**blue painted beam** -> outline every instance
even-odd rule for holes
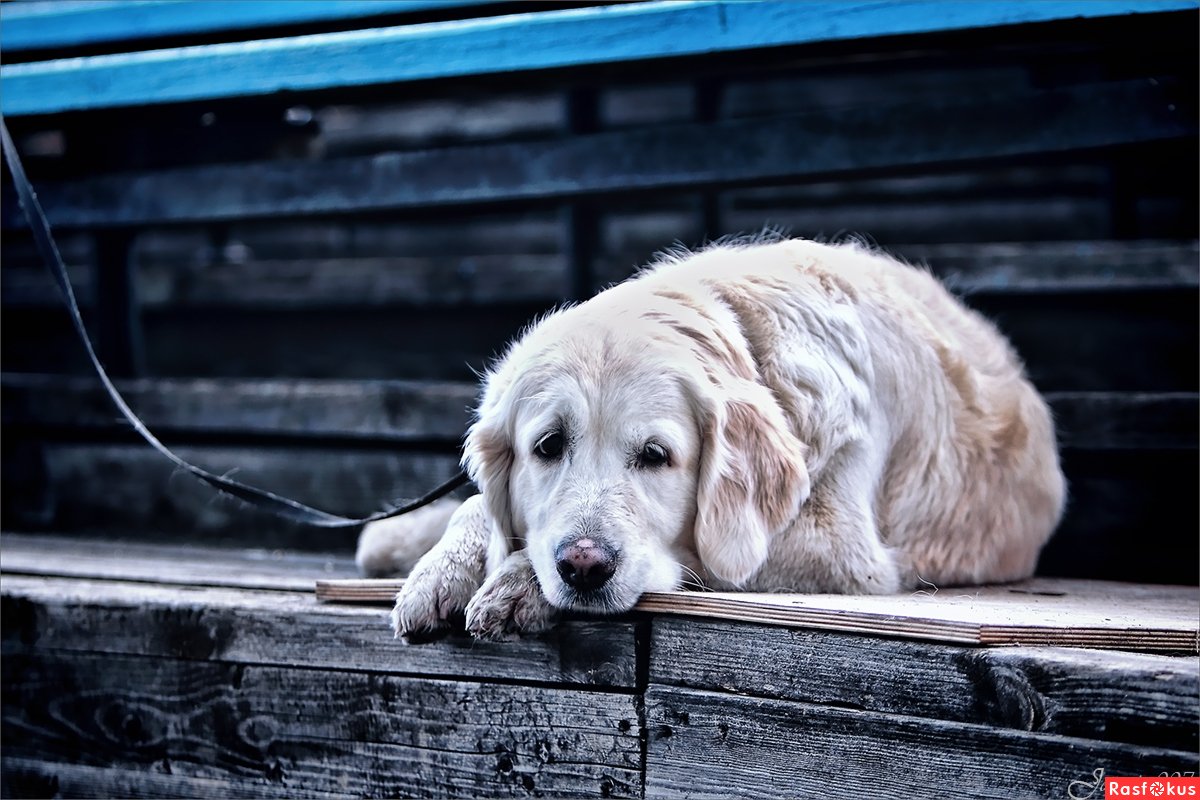
[[[15,52],[78,46],[112,42],[130,42],[163,37],[354,19],[384,14],[409,13],[481,4],[489,0],[325,0],[321,2],[294,0],[94,0],[30,0],[26,2],[0,4],[0,51]]]
[[[1177,10],[1198,8],[1196,0],[1048,0],[1016,3],[973,0],[895,0],[891,2],[794,2],[779,0],[746,3],[715,0],[660,1],[435,23],[14,65],[0,68],[0,109],[12,116],[301,91],[705,54],[810,43]]]

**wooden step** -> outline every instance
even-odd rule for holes
[[[727,120],[612,131],[532,142],[503,142],[318,161],[277,161],[205,166],[92,177],[69,183],[42,182],[36,187],[47,216],[56,229],[110,227],[407,210],[569,200],[574,198],[759,184],[774,185],[816,179],[1048,155],[1084,150],[1194,138],[1197,124],[1174,110],[1185,105],[1185,88],[1168,78],[1080,86],[1060,90],[1017,93],[1011,96],[877,104],[755,120]],[[5,202],[0,218],[3,229],[21,229],[26,223],[18,207]],[[937,129],[912,123],[934,115],[943,118]],[[739,158],[730,158],[727,142],[738,142]],[[1038,120],[1034,125],[1013,127],[1013,119]]]
[[[718,779],[761,797],[784,784],[850,791],[867,779],[938,797],[948,784],[967,796],[1058,796],[1071,780],[1090,779],[1098,766],[1115,775],[1185,770],[1195,761],[1200,658],[1047,647],[974,647],[850,633],[644,613],[607,619],[568,618],[547,634],[501,644],[472,641],[460,635],[418,647],[393,640],[385,609],[319,603],[312,583],[346,566],[338,556],[303,558],[209,548],[126,546],[108,553],[75,541],[4,535],[0,573],[4,683],[2,780],[6,797],[95,794],[175,796],[209,793],[261,797],[465,794],[493,798],[527,791],[564,796],[677,796],[681,779],[715,797]]]

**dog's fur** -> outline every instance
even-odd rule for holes
[[[1009,581],[1029,576],[1063,509],[1065,492],[1051,416],[1006,341],[990,323],[958,302],[928,273],[856,245],[758,239],[672,256],[584,304],[551,314],[524,334],[486,377],[481,406],[466,439],[464,462],[482,495],[363,533],[358,563],[373,575],[411,563],[419,531],[429,541],[449,519],[447,533],[416,563],[392,613],[396,633],[407,638],[438,632],[465,612],[467,628],[479,637],[498,638],[547,626],[555,608],[617,612],[631,608],[642,593],[696,584],[723,590],[888,593],[916,586]],[[615,554],[615,574],[598,592],[576,592],[556,572],[556,548],[585,537]],[[540,440],[558,431],[564,450],[555,460],[534,454]],[[647,464],[641,454],[648,443],[668,454],[666,464]]]

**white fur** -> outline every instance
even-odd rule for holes
[[[469,631],[484,638],[500,638],[549,625],[551,607],[619,613],[632,607],[642,593],[701,582],[711,588],[762,591],[889,593],[926,581],[940,585],[1014,580],[1027,576],[1061,515],[1065,492],[1049,413],[1004,339],[988,322],[956,301],[928,274],[861,247],[790,241],[732,243],[673,257],[585,303],[546,317],[521,336],[486,379],[478,416],[467,437],[464,462],[482,493],[451,518],[445,538],[419,562],[399,598],[393,619],[398,636],[438,631],[464,611]],[[556,574],[553,552],[561,543],[585,536],[602,539],[618,552],[616,573],[596,598],[576,595]],[[533,455],[536,442],[550,431],[563,430],[567,444],[562,458],[551,462]],[[403,521],[386,536],[369,527],[360,546],[360,563],[405,531]],[[638,468],[635,453],[651,440],[671,453],[668,467]]]

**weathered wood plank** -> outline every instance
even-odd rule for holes
[[[97,57],[84,60],[6,66],[0,72],[4,83],[3,112],[12,116],[309,90],[660,59],[874,37],[964,30],[973,28],[1194,9],[1188,0],[1097,0],[1016,5],[920,0],[882,5],[868,2],[805,4],[770,2],[731,5],[707,0],[688,0],[514,15],[493,19],[406,26],[275,40],[255,46],[236,43]]]
[[[649,736],[646,766],[646,798],[726,798],[732,786],[742,798],[823,797],[890,796],[1004,798],[1064,797],[1071,780],[1092,779],[1094,769],[1103,768],[1108,774],[1153,775],[1163,771],[1195,771],[1196,752],[1086,740],[1040,733],[1024,733],[975,725],[890,715],[778,700],[735,696],[650,685],[646,695],[646,719]]]
[[[6,646],[73,652],[217,661],[321,669],[354,669],[374,672],[473,679],[530,681],[550,685],[584,685],[629,690],[635,686],[635,625],[621,620],[565,620],[550,634],[504,643],[475,642],[464,634],[418,646],[395,641],[385,611],[379,608],[320,605],[310,593],[243,590],[25,576],[5,574],[3,582],[3,635]]]
[[[204,379],[166,379],[119,381],[120,391],[150,428],[164,433],[222,435],[236,437],[239,433],[305,439],[331,438],[377,442],[461,441],[479,390],[473,384],[430,381],[327,381]],[[95,379],[9,373],[0,376],[0,393],[4,425],[103,430],[125,429],[106,394]]]
[[[657,616],[652,623],[649,682],[751,695],[888,714],[982,724],[996,727],[1195,751],[1200,720],[1200,661],[1196,658],[1057,648],[969,648],[878,638],[855,637],[812,631]],[[747,658],[746,653],[771,653],[770,659]]]
[[[202,533],[207,544],[237,542],[256,547],[294,546],[325,551],[351,551],[357,531],[309,528],[259,512],[182,473],[160,455],[144,445],[47,444],[39,450],[44,474],[43,499],[35,499],[33,507],[8,504],[6,526],[10,529],[28,526],[66,531],[94,530],[159,532],[174,539]],[[234,470],[241,481],[290,496],[331,512],[361,516],[403,499],[419,497],[458,472],[455,455],[321,449],[313,447],[184,447],[174,448],[183,458],[219,474]],[[51,505],[48,510],[38,506],[43,500]]]
[[[1200,433],[1197,395],[1185,393],[1060,393],[1048,393],[1046,397],[1052,409],[1060,447],[1088,450],[1107,449],[1195,449]]]
[[[1025,361],[1028,374],[1042,392],[1071,391],[1193,392],[1200,383],[1200,346],[1191,334],[1200,324],[1200,312],[1189,291],[1142,290],[1135,292],[1034,293],[1017,296],[977,293],[967,297],[968,304],[996,322]]]
[[[1006,645],[1057,645],[1196,654],[1200,649],[1200,587],[1154,586],[1097,581],[1035,578],[1015,584],[940,588],[930,585],[928,590],[888,596],[815,595],[708,592],[646,593],[636,607],[645,611],[664,611],[725,619],[762,621],[775,624],[967,644]]]
[[[3,547],[0,551],[0,572],[10,576],[17,574],[96,579],[109,579],[179,585],[311,592],[314,577],[349,579],[359,577],[353,559],[344,553],[308,554],[262,549],[237,549],[175,544],[167,545],[43,534],[29,535],[5,532],[2,536]]]
[[[478,388],[470,383],[401,381],[339,381],[204,379],[144,379],[117,383],[121,392],[151,428],[166,433],[189,434],[279,436],[302,438],[362,439],[375,442],[459,441],[465,433]],[[1056,422],[1060,447],[1081,449],[1196,448],[1198,395],[1187,393],[1057,393],[1047,394]],[[5,426],[114,431],[125,428],[95,380],[42,374],[7,373],[0,375],[0,398]]]
[[[1065,646],[1194,654],[1200,651],[1200,588],[1035,577],[1010,584],[937,588],[878,597],[830,594],[677,591],[643,593],[634,610],[838,632],[971,645]],[[396,579],[318,580],[315,592],[320,599],[348,602],[388,602],[401,585]]]
[[[559,254],[443,254],[435,256],[364,256],[297,257],[227,261],[205,253],[212,248],[181,242],[173,257],[139,257],[137,287],[142,308],[405,306],[424,303],[474,306],[492,303],[556,303],[567,295],[566,257]],[[1079,241],[1016,244],[900,245],[887,248],[902,258],[926,264],[959,294],[1106,291],[1149,289],[1194,290],[1199,284],[1194,266],[1200,257],[1196,243]],[[625,279],[668,241],[696,241],[686,214],[644,213],[614,222],[648,229],[634,240],[611,241],[600,255],[602,284]],[[2,287],[5,306],[58,306],[62,300],[41,263],[31,259],[27,265],[7,266]],[[95,288],[90,265],[73,266],[70,277],[83,305],[91,306]],[[954,206],[941,204],[929,214],[945,226]],[[1065,202],[1063,214],[1079,216],[1079,207]],[[1012,201],[1031,217],[1038,211],[1021,201]],[[872,216],[877,220],[884,209],[874,209]],[[607,219],[606,234],[615,226]]]
[[[74,183],[41,183],[37,189],[51,223],[63,228],[321,214],[556,199],[602,194],[754,182],[784,182],[795,178],[1042,154],[1190,137],[1196,135],[1196,121],[1185,116],[1183,89],[1166,80],[1120,82],[990,98],[944,98],[926,103],[877,104],[802,115],[613,131],[549,141],[496,143],[311,162],[260,162],[88,178]],[[5,229],[25,226],[20,210],[6,203],[0,221]],[[933,116],[943,122],[936,129],[922,123]],[[767,4],[741,4],[735,8],[756,8]]]
[[[426,304],[484,305],[494,303],[553,302],[566,293],[565,259],[560,255],[512,257],[499,255],[437,258],[400,258],[394,257],[312,260],[254,261],[226,264],[203,270],[142,269],[139,277],[152,291],[143,305],[147,308],[167,308],[216,306],[289,307],[402,306]]]
[[[3,735],[6,756],[158,772],[167,763],[172,773],[200,778],[302,786],[308,791],[413,797],[520,796],[536,792],[565,797],[596,796],[604,785],[613,796],[640,795],[640,748],[635,697],[624,694],[402,678],[361,672],[288,669],[238,664],[43,652],[4,654]]]
[[[147,372],[158,376],[347,379],[412,378],[471,381],[525,325],[547,306],[504,305],[470,308],[471,325],[464,325],[461,316],[443,307],[309,309],[236,308],[155,310],[144,313]],[[967,301],[997,323],[1022,356],[1035,383],[1043,392],[1074,391],[1194,392],[1199,383],[1197,342],[1192,333],[1200,324],[1196,305],[1187,290],[1008,295],[977,293]],[[64,315],[53,309],[5,308],[4,329],[21,333],[0,338],[0,360],[7,371],[89,373],[83,364],[80,346]]]
[[[566,267],[561,255],[527,255],[518,259],[505,255],[424,258],[394,257],[246,261],[180,270],[177,266],[164,265],[142,266],[138,278],[148,291],[143,305],[147,309],[226,306],[287,307],[406,306],[425,304],[485,305],[489,303],[547,302],[547,298],[561,298],[566,286]]]
[[[1068,513],[1041,554],[1039,573],[1065,576],[1196,585],[1200,576],[1200,509],[1191,500],[1200,481],[1200,467],[1194,451],[1081,450],[1063,452],[1064,471],[1069,477]]]
[[[952,289],[961,294],[1102,291],[1119,291],[1133,289],[1193,289],[1200,285],[1196,265],[1200,258],[1200,243],[1062,241],[1026,244],[914,245],[895,246],[894,250],[908,260],[925,264]]]
[[[169,761],[149,767],[126,769],[90,766],[31,758],[10,757],[0,760],[0,795],[13,798],[85,797],[156,798],[172,799],[197,797],[299,798],[303,800],[320,800],[339,797],[354,798],[354,793],[313,790],[304,787],[268,781],[254,782],[236,779],[203,778],[168,773]]]

